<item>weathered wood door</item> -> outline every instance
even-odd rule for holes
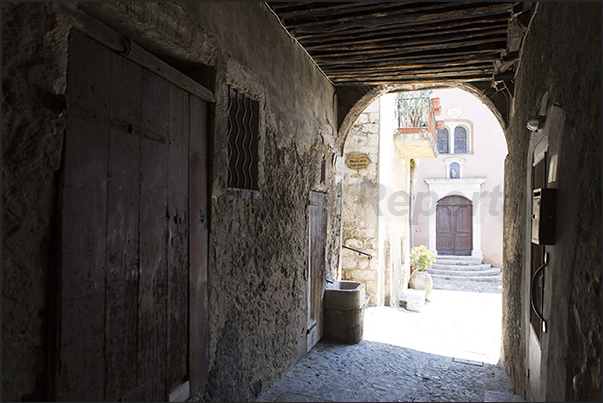
[[[314,192],[310,192],[309,203],[309,265],[308,288],[308,316],[307,339],[307,351],[310,351],[313,346],[319,341],[323,334],[323,316],[324,296],[326,269],[326,247],[327,225],[327,202],[328,198],[326,194]]]
[[[98,401],[167,401],[171,391],[178,390],[179,399],[201,390],[207,376],[207,235],[206,102],[73,30],[70,39],[68,70],[68,107],[61,201],[61,246],[57,308],[57,349],[54,375],[57,400]]]
[[[461,196],[449,196],[440,200],[437,205],[436,212],[436,249],[439,255],[470,255],[472,250],[472,206],[469,200]]]

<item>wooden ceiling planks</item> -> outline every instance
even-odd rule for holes
[[[523,3],[511,2],[421,2],[413,3],[329,2],[325,3],[269,2],[267,4],[281,20],[283,25],[299,42],[335,85],[370,85],[405,82],[458,81],[492,81],[495,75],[513,68],[516,60],[508,55],[515,53],[523,34],[519,18],[525,19]]]

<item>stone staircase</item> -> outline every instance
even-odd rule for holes
[[[496,281],[502,279],[501,268],[492,267],[491,264],[482,263],[482,258],[467,256],[452,256],[442,255],[436,257],[436,262],[427,270],[434,279],[456,280],[477,281]]]

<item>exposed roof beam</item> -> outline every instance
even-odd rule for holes
[[[350,64],[353,62],[360,62],[365,65],[368,62],[391,62],[415,59],[434,58],[442,58],[454,56],[500,52],[504,47],[505,42],[482,42],[474,46],[465,43],[461,43],[456,48],[449,46],[435,47],[430,47],[427,49],[420,49],[409,50],[402,52],[390,52],[383,54],[373,55],[357,53],[342,57],[325,55],[319,56],[313,56],[319,65],[327,67],[336,64]]]
[[[385,34],[404,33],[421,33],[425,32],[459,28],[463,26],[479,24],[481,25],[498,24],[507,24],[508,20],[508,12],[504,11],[498,14],[487,16],[480,16],[463,19],[443,21],[437,21],[433,23],[412,23],[391,25],[366,29],[368,28],[343,29],[339,32],[333,32],[325,33],[318,30],[310,31],[305,34],[290,28],[288,29],[292,35],[302,43],[308,43],[314,41],[325,41],[334,40],[356,36]]]
[[[447,36],[437,39],[401,42],[395,42],[378,46],[355,47],[354,45],[344,46],[321,50],[307,51],[316,59],[326,57],[330,57],[334,58],[341,57],[362,57],[376,55],[394,55],[403,52],[413,52],[425,50],[455,48],[453,47],[475,46],[493,43],[502,43],[501,50],[505,50],[506,31],[504,30],[479,36],[479,39],[471,39],[475,36],[464,37],[454,36]]]
[[[433,12],[408,13],[404,11],[396,12],[391,12],[379,17],[367,16],[360,16],[330,20],[299,23],[292,21],[285,20],[284,25],[289,29],[293,29],[296,33],[310,30],[313,31],[317,30],[326,33],[343,32],[342,28],[348,29],[361,28],[371,28],[389,26],[398,26],[401,24],[407,24],[430,23],[471,18],[477,15],[481,17],[503,13],[509,13],[514,3],[491,3],[487,5],[476,7],[474,3],[467,3],[471,6],[466,6],[460,9],[455,9],[447,11]]]
[[[324,49],[335,49],[339,46],[343,46],[352,45],[359,48],[363,46],[379,46],[382,44],[393,43],[399,41],[412,39],[417,40],[423,38],[429,38],[434,41],[444,39],[448,36],[459,38],[470,38],[490,33],[507,33],[507,22],[491,22],[484,24],[464,28],[446,29],[418,30],[415,32],[392,30],[385,31],[379,35],[375,35],[374,31],[368,32],[364,35],[345,36],[334,38],[330,41],[320,40],[313,40],[309,37],[300,42],[309,51]]]
[[[458,67],[444,67],[432,66],[432,67],[389,69],[375,69],[362,73],[362,77],[370,78],[377,77],[384,77],[388,75],[393,76],[402,76],[411,74],[427,74],[441,72],[455,73],[459,71]],[[491,63],[480,63],[473,65],[463,66],[463,71],[474,71],[478,70],[494,74],[494,69]],[[333,79],[353,78],[359,76],[358,70],[353,70],[351,71],[344,71],[330,72],[329,77]]]

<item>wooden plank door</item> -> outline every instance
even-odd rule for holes
[[[465,199],[457,206],[455,206],[454,218],[455,222],[455,230],[454,241],[455,249],[454,254],[466,256],[471,254],[472,248],[472,207],[470,201]]]
[[[323,334],[323,318],[324,294],[326,275],[326,246],[327,224],[327,207],[328,195],[311,191],[309,198],[309,265],[308,288],[308,316],[307,339],[307,351],[310,351],[313,346],[319,341]]]
[[[199,215],[207,213],[206,103],[157,75],[112,52],[74,30],[70,38],[70,57],[68,67],[68,91],[69,105],[63,165],[60,286],[57,303],[57,355],[54,374],[57,400],[101,401],[110,400],[135,401],[166,401],[171,391],[185,385],[191,393],[200,391],[205,381],[207,330],[207,223],[195,221]],[[193,207],[196,211],[194,220],[189,212]]]
[[[472,248],[472,209],[471,202],[465,198],[460,196],[448,196],[439,201],[436,210],[436,249],[439,255],[470,255]]]

